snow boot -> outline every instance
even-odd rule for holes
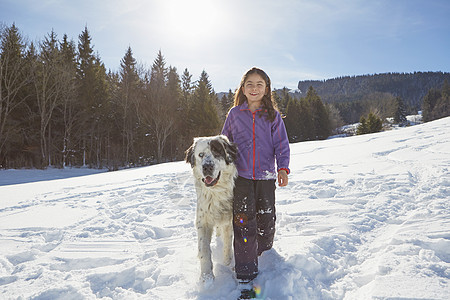
[[[256,299],[256,293],[253,287],[253,283],[252,281],[240,280],[238,284],[238,289],[240,290],[241,294],[238,299]]]

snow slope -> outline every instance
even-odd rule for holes
[[[260,297],[267,299],[450,299],[450,117],[433,122],[388,132],[330,140],[292,144],[290,183],[286,188],[277,188],[277,230],[274,248],[260,257],[260,273],[256,282],[262,289]],[[199,264],[196,256],[195,195],[190,166],[182,161],[143,168],[61,179],[31,182],[28,171],[0,171],[0,232],[0,299],[235,299],[238,294],[232,268],[221,264],[219,240],[213,242],[216,279],[212,285],[204,286],[199,282]]]

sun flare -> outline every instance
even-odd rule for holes
[[[197,43],[204,39],[208,40],[222,30],[223,26],[223,22],[221,22],[221,11],[218,3],[214,1],[202,0],[187,1],[185,0],[170,0],[164,2],[166,15],[164,22],[166,27],[167,33],[172,37],[183,43]]]

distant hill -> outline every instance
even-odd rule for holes
[[[372,94],[387,93],[395,97],[401,97],[407,106],[416,110],[420,110],[423,98],[431,88],[441,89],[445,78],[450,82],[450,73],[446,72],[416,72],[412,73],[389,73],[369,75],[351,76],[340,77],[321,81],[317,80],[313,80],[299,81],[298,88],[304,95],[310,86],[312,86],[324,102],[330,103],[343,102],[351,102],[366,99]]]

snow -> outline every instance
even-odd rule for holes
[[[291,144],[291,171],[289,186],[277,189],[277,230],[273,249],[263,254],[260,259],[260,273],[255,283],[261,288],[260,298],[271,299],[450,299],[450,130],[450,118],[381,133],[320,141]],[[148,167],[111,172],[101,172],[83,169],[49,170],[0,170],[0,299],[236,299],[238,292],[232,268],[221,263],[220,240],[212,242],[215,280],[210,286],[201,283],[194,224],[196,199],[190,165],[182,161]]]

